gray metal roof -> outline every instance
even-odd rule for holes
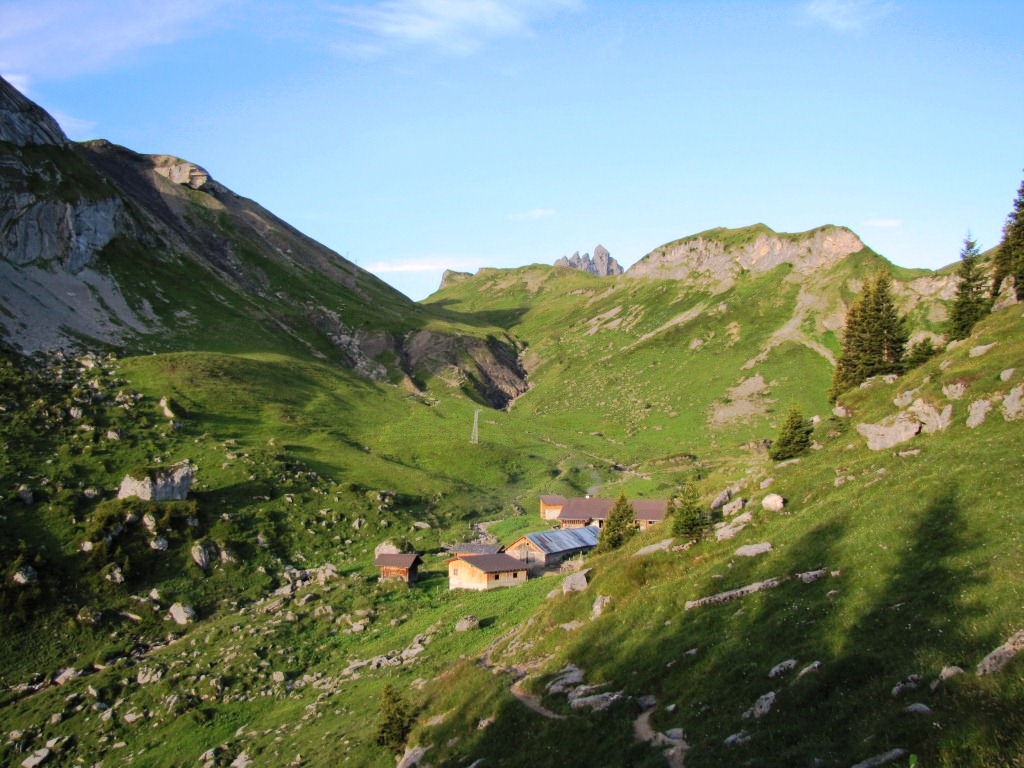
[[[545,531],[525,534],[524,538],[528,539],[544,552],[550,554],[587,547],[593,547],[597,545],[599,537],[599,530],[594,526],[583,526],[585,527]]]

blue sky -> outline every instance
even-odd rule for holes
[[[1024,170],[1024,3],[890,0],[802,0],[766,2],[612,2],[608,0],[316,0],[305,3],[252,0],[0,0],[0,72],[57,117],[72,139],[106,138],[140,152],[178,155],[206,167],[215,178],[419,300],[437,289],[442,271],[543,263],[602,244],[626,267],[660,244],[713,227],[764,223],[779,231],[802,231],[827,223],[847,225],[895,264],[935,268],[955,261],[968,229],[985,249],[996,245]]]

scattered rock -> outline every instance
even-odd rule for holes
[[[204,540],[195,543],[191,549],[191,556],[196,565],[205,571],[218,555],[217,548],[213,542],[208,540]]]
[[[32,505],[34,502],[34,494],[31,488],[25,484],[20,484],[17,489],[17,498],[23,503],[27,505]]]
[[[770,712],[776,698],[776,693],[773,690],[759,697],[755,704],[742,715],[742,719],[759,719]]]
[[[118,494],[119,499],[131,497],[154,501],[183,501],[187,496],[189,488],[194,478],[194,469],[188,459],[165,468],[149,469],[143,477],[134,477],[127,475],[123,478]]]
[[[921,430],[925,433],[932,433],[945,430],[951,423],[953,409],[951,404],[947,404],[940,412],[933,406],[918,398],[907,411],[917,417],[921,424]]]
[[[838,418],[848,418],[850,415],[850,411],[842,405],[836,404],[833,409],[833,415]]]
[[[896,748],[872,757],[871,757],[852,766],[851,768],[873,768],[897,761],[907,756],[908,752],[900,748]]]
[[[44,747],[35,751],[28,757],[24,759],[21,763],[22,768],[35,768],[41,765],[50,757],[51,753],[50,749]]]
[[[567,594],[573,592],[586,590],[588,586],[588,581],[587,576],[591,569],[585,569],[571,574],[564,579],[562,583],[562,590],[563,594]]]
[[[1000,380],[1005,382],[1010,380],[1013,377],[1015,370],[1014,368],[1004,369],[1000,374]]]
[[[570,697],[570,707],[573,709],[589,708],[593,711],[602,711],[623,698],[623,694],[620,690],[619,692],[607,692],[574,698]]]
[[[892,688],[891,692],[892,698],[897,698],[902,695],[905,691],[917,689],[922,680],[922,676],[917,674],[912,674]]]
[[[893,400],[894,405],[900,408],[904,408],[910,405],[913,400],[917,390],[908,390],[901,393],[895,398]]]
[[[14,573],[11,578],[14,583],[22,586],[26,586],[38,582],[38,574],[35,568],[30,565],[21,565]]]
[[[731,489],[727,488],[720,493],[711,503],[711,509],[716,510],[722,507],[731,500],[732,493]]]
[[[969,405],[968,412],[968,417],[966,421],[966,426],[970,428],[975,428],[984,423],[987,413],[992,409],[992,402],[984,398],[973,402]]]
[[[405,752],[397,764],[395,768],[416,768],[425,755],[432,747],[428,746],[425,747],[407,747]]]
[[[752,557],[772,551],[772,545],[768,542],[761,542],[761,543],[742,546],[735,551],[734,555],[741,557]]]
[[[480,625],[479,620],[473,616],[467,616],[458,621],[455,626],[455,631],[460,632],[464,632],[478,629]]]
[[[688,611],[698,607],[723,603],[734,599],[752,594],[756,592],[767,590],[779,586],[779,579],[772,578],[742,587],[695,600],[685,602],[684,610]]]
[[[1019,385],[1012,389],[1008,395],[1004,398],[1002,405],[1002,409],[1005,420],[1010,421],[1020,419],[1024,413],[1024,385]]]
[[[670,547],[674,539],[670,538],[669,539],[665,539],[654,544],[646,546],[634,553],[634,556],[645,556],[660,551],[667,551]]]
[[[945,666],[940,672],[939,677],[932,681],[930,685],[930,689],[933,693],[937,691],[945,681],[957,675],[964,673],[964,670],[958,666]]]
[[[991,344],[977,346],[970,349],[969,352],[969,357],[973,358],[981,356],[986,353],[996,345],[996,343],[989,343]]]
[[[774,482],[774,478],[770,477],[762,481],[759,485],[759,489],[763,490],[767,488]]]
[[[925,715],[933,713],[930,707],[923,703],[917,702],[918,703],[913,703],[904,708],[904,712],[912,714],[923,714]]]
[[[889,417],[877,424],[856,424],[856,429],[867,441],[869,450],[885,450],[911,439],[921,431],[921,422],[910,413],[903,412],[893,417]]]
[[[982,676],[999,672],[1006,666],[1015,655],[1024,649],[1024,629],[1016,633],[1005,643],[991,652],[978,664],[977,675]]]
[[[822,663],[819,661],[814,661],[802,669],[797,675],[798,679],[806,675],[815,673],[819,671],[822,667]]]
[[[169,609],[169,617],[179,625],[187,625],[196,619],[196,611],[190,606],[176,601]]]
[[[738,497],[722,507],[722,512],[724,516],[729,517],[738,513],[742,510],[746,503],[746,498]]]
[[[164,537],[157,537],[149,541],[149,547],[155,551],[163,552],[168,550],[169,546],[169,541]]]
[[[745,731],[741,731],[731,735],[725,739],[724,744],[728,746],[741,746],[747,744],[753,737]]]
[[[772,668],[769,673],[769,678],[775,678],[795,668],[798,663],[796,659],[789,659],[779,663]]]
[[[601,616],[606,607],[611,604],[611,596],[599,595],[592,606],[592,617],[595,618]]]
[[[581,685],[584,681],[584,674],[582,670],[573,664],[568,664],[546,687],[547,692],[552,695],[563,693],[572,688]]]
[[[359,517],[354,520],[351,527],[355,530],[360,530],[364,526],[366,522],[363,518]]]
[[[430,524],[422,521],[415,521],[412,525],[414,529],[423,530],[427,530],[431,528]]]
[[[766,496],[762,502],[762,507],[767,511],[779,512],[783,510],[785,503],[785,501],[781,495],[772,493]]]
[[[69,667],[62,670],[54,677],[53,682],[55,685],[60,686],[81,675],[81,671],[73,667]]]
[[[950,400],[960,400],[966,392],[966,383],[961,381],[956,381],[942,387],[943,394]]]

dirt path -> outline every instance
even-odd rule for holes
[[[552,711],[543,706],[539,697],[525,692],[521,689],[521,684],[525,678],[525,674],[517,679],[510,688],[511,694],[525,706],[534,712],[549,719],[566,719],[564,715],[559,714]],[[516,667],[514,671],[519,671]]]

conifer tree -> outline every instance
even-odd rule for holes
[[[606,552],[619,548],[636,532],[635,521],[635,510],[624,494],[620,494],[602,527],[596,552]]]
[[[711,521],[701,508],[698,491],[693,482],[687,481],[673,503],[673,513],[672,534],[677,537],[700,540],[706,535]]]
[[[1015,280],[1015,292],[1017,300],[1024,300],[1024,181],[1022,181],[1011,211],[1004,225],[1002,242],[999,250],[994,259],[992,290],[992,297],[997,296],[1005,278],[1012,275]]]
[[[960,255],[960,263],[957,274],[959,279],[956,296],[951,310],[947,326],[947,335],[950,340],[964,339],[969,336],[975,324],[989,311],[990,303],[985,291],[985,278],[981,271],[979,263],[980,253],[976,243],[967,233]]]
[[[806,451],[810,446],[813,427],[810,421],[804,418],[803,414],[799,407],[791,404],[787,417],[769,451],[769,455],[773,460],[780,461],[795,457]]]
[[[886,272],[880,271],[867,283],[861,296],[853,304],[848,312],[843,337],[843,348],[838,360],[829,394],[830,401],[834,403],[840,394],[874,376],[901,373],[905,370],[905,349],[908,338],[904,319],[898,314],[892,297],[890,280]]]
[[[413,724],[413,717],[408,704],[400,692],[393,685],[389,684],[384,687],[380,704],[380,710],[375,739],[378,744],[396,752],[400,751],[406,740]]]

